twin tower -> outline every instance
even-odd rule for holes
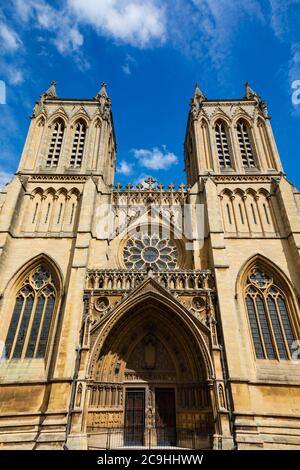
[[[244,98],[209,100],[197,85],[190,104],[184,147],[187,185],[162,187],[150,178],[143,184],[113,187],[116,164],[116,143],[110,102],[105,83],[93,99],[69,99],[57,97],[54,82],[35,104],[27,138],[16,175],[0,194],[0,449],[90,449],[128,447],[134,446],[227,449],[300,449],[300,331],[299,303],[300,287],[300,193],[287,179],[282,168],[265,104],[247,83]],[[203,244],[187,233],[178,237],[174,214],[186,204],[202,206],[204,214]],[[110,207],[114,219],[120,219],[133,229],[115,233],[114,237],[99,237],[99,224],[106,225],[103,207]],[[160,216],[151,222],[155,230],[149,231],[151,205]],[[168,236],[163,229],[166,211],[171,221]]]

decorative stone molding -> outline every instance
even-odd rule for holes
[[[66,182],[64,183],[72,182],[78,182],[83,183],[87,181],[90,177],[89,176],[79,175],[69,175],[63,174],[65,175],[54,174],[56,175],[47,174],[41,175],[43,174],[37,174],[33,175],[29,175],[29,182],[35,182],[40,181],[51,182],[49,181],[58,182]]]
[[[86,278],[86,290],[103,291],[129,292],[136,288],[145,280],[149,277],[149,272],[145,271],[111,270],[88,270]],[[155,271],[151,272],[152,277],[163,287],[173,292],[180,292],[187,291],[196,293],[202,290],[214,290],[214,279],[212,271],[208,270],[175,270],[173,271]]]

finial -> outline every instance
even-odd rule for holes
[[[100,91],[97,94],[93,99],[98,101],[99,103],[100,112],[102,116],[105,120],[109,120],[111,115],[111,102],[110,98],[109,98],[106,90],[107,84],[104,82],[102,82]]]
[[[202,100],[206,100],[207,99],[203,92],[201,90],[199,86],[198,82],[196,82],[195,85],[194,97],[198,97]]]
[[[106,91],[107,85],[106,81],[101,83],[101,88],[100,90],[94,98],[94,99],[98,99],[98,100],[103,97],[106,98],[108,98],[107,89]]]
[[[249,82],[246,82],[245,85],[245,97],[243,97],[249,100],[252,100],[259,101],[260,98],[258,94],[250,87]]]
[[[107,90],[106,92],[107,84],[106,82],[102,82],[101,85],[101,87],[100,94],[103,95],[107,96]]]
[[[156,181],[153,177],[150,176],[145,180],[144,181],[148,186],[147,190],[148,189],[153,189],[153,185],[157,182]]]
[[[56,93],[56,89],[57,83],[54,79],[51,83],[50,87],[42,94],[42,98],[55,98],[57,96]]]
[[[203,92],[201,90],[197,82],[196,81],[194,94],[190,102],[190,112],[194,119],[197,119],[200,113],[202,106],[203,101],[206,101],[207,99]]]

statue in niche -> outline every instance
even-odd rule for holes
[[[145,338],[143,342],[144,344],[144,359],[143,368],[150,370],[151,370],[155,369],[156,361],[156,340],[154,336],[150,334],[145,337]]]
[[[76,405],[76,407],[80,407],[81,403],[82,391],[82,383],[79,383],[77,390]]]
[[[220,406],[221,408],[225,408],[225,401],[223,388],[221,384],[219,386],[219,400]]]

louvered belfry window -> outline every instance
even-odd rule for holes
[[[251,140],[248,126],[245,121],[241,120],[237,124],[237,134],[240,151],[242,160],[243,166],[248,168],[255,167],[255,162]]]
[[[245,299],[256,357],[259,359],[269,359],[286,360],[290,359],[293,351],[293,343],[296,339],[287,300],[285,294],[276,283],[272,275],[259,266],[255,266],[251,271],[247,280],[246,295]]]
[[[217,121],[216,125],[215,126],[215,130],[217,150],[219,162],[221,168],[231,168],[232,166],[231,161],[229,144],[228,140],[228,136],[225,123],[222,121]]]
[[[48,154],[46,165],[48,167],[57,167],[61,153],[65,126],[64,127],[64,122],[60,119],[58,119],[54,124]]]
[[[45,355],[51,329],[57,296],[51,273],[44,264],[40,264],[27,276],[16,296],[15,303],[5,343],[5,355],[7,359],[38,358],[43,358]]]
[[[76,124],[75,128],[74,137],[71,156],[70,165],[70,166],[74,168],[78,168],[81,167],[83,158],[84,147],[85,143],[86,131],[86,126],[84,122],[80,121]]]

